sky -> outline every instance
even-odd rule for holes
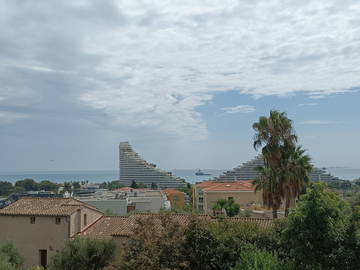
[[[257,154],[252,147],[254,132],[251,125],[273,109],[283,111],[292,119],[301,144],[306,149],[316,165],[360,168],[360,2],[356,0],[319,0],[315,1],[281,0],[106,0],[74,0],[70,1],[26,0],[1,0],[0,8],[0,171],[97,170],[118,169],[118,145],[120,141],[129,141],[144,158],[166,169],[199,168],[219,169],[232,168],[252,158]]]

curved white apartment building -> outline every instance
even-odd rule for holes
[[[184,187],[186,184],[184,179],[174,176],[171,172],[167,172],[157,168],[155,164],[149,163],[143,159],[140,155],[133,150],[131,146],[128,142],[121,142],[119,146],[120,170],[120,183],[126,186],[130,186],[134,180],[137,183],[143,183],[150,187],[151,187],[152,183],[156,184],[158,188],[175,188]]]

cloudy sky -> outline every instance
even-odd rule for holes
[[[166,169],[181,168],[232,168],[257,154],[252,148],[253,131],[251,125],[262,115],[267,115],[272,108],[285,111],[294,122],[300,141],[318,165],[360,167],[360,2],[356,0],[320,0],[314,1],[282,0],[113,0],[73,0],[69,1],[29,0],[1,0],[0,8],[0,170],[75,170],[116,169],[118,165],[118,142],[127,140],[147,159]]]

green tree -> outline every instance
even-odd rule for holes
[[[135,189],[138,188],[138,185],[135,180],[132,180],[131,186],[130,187]]]
[[[38,183],[32,179],[26,178],[27,179],[17,181],[15,184],[16,189],[17,188],[21,188],[25,190],[26,191],[37,191],[39,188]]]
[[[157,184],[153,182],[151,185],[151,189],[157,190],[158,189],[158,185]]]
[[[68,241],[63,249],[52,257],[49,269],[52,270],[99,270],[111,264],[115,259],[116,249],[116,245],[113,241],[92,239],[92,238],[78,238]]]
[[[288,223],[282,233],[281,243],[284,248],[284,252],[294,259],[298,269],[339,269],[343,259],[341,255],[342,245],[345,238],[348,226],[348,205],[334,193],[326,190],[326,185],[322,183],[316,183],[310,188],[305,195],[301,195],[299,205],[290,214],[288,218]]]
[[[277,270],[282,269],[281,261],[275,253],[270,252],[259,249],[255,246],[250,244],[246,244],[242,249],[240,256],[239,261],[236,265],[232,270]]]
[[[76,191],[77,191],[81,189],[81,187],[80,182],[76,181],[74,181],[73,183],[72,181],[72,186],[75,192]]]
[[[71,192],[72,190],[72,184],[69,182],[64,182],[63,186],[64,188],[64,192]]]
[[[45,180],[41,181],[38,185],[39,189],[42,190],[48,191],[52,191],[56,192],[58,189],[58,184],[52,182],[48,180]]]
[[[20,268],[22,267],[24,260],[22,256],[20,254],[18,250],[14,245],[12,242],[7,242],[0,244],[0,259],[1,257],[4,264],[4,261],[7,262],[14,267],[16,268],[14,269]]]
[[[360,255],[359,257],[360,251],[360,206],[353,206],[352,213],[350,217],[350,224],[347,231],[346,238],[344,242],[343,269],[360,269]]]
[[[277,218],[277,211],[280,207],[283,200],[285,201],[285,214],[288,215],[291,200],[295,200],[298,196],[300,192],[309,182],[309,174],[312,168],[310,162],[310,158],[300,146],[296,146],[297,140],[293,126],[292,121],[288,118],[284,112],[275,111],[271,111],[269,117],[260,117],[258,122],[252,124],[256,132],[254,139],[254,147],[257,151],[260,147],[264,161],[264,165],[257,168],[259,175],[253,182],[256,186],[256,191],[263,190],[263,201],[266,206],[272,209],[273,213],[273,218]]]
[[[310,174],[312,170],[311,159],[309,155],[305,155],[305,150],[300,147],[302,146],[295,146],[294,144],[286,145],[285,143],[283,152],[282,169],[281,175],[283,178],[282,182],[281,193],[285,201],[285,216],[288,216],[289,212],[290,204],[291,200],[297,199],[300,193],[310,182]]]
[[[216,238],[212,234],[207,226],[206,222],[199,219],[194,216],[191,220],[185,231],[184,235],[183,250],[184,257],[186,264],[186,269],[190,270],[195,269],[207,270],[224,269],[217,266],[219,261],[218,257],[217,250],[219,243]]]
[[[14,190],[14,185],[13,187],[12,183],[5,181],[0,181],[0,196],[7,196],[11,194]]]
[[[259,176],[254,182],[257,186],[256,191],[261,189],[263,192],[263,201],[266,206],[272,208],[273,212],[273,218],[277,218],[277,211],[280,207],[283,195],[282,188],[282,179],[281,166],[284,156],[282,152],[284,146],[287,145],[295,144],[297,140],[297,137],[293,128],[292,121],[287,117],[285,113],[274,110],[272,110],[269,117],[261,116],[258,122],[253,123],[253,128],[256,132],[254,138],[254,145],[255,150],[261,149],[265,164],[263,168],[258,168]]]
[[[229,200],[223,199],[219,199],[214,206],[214,210],[220,210],[224,209],[225,210],[227,215],[231,217],[232,217],[239,214],[240,209],[240,205],[236,203],[235,202],[233,199],[227,199]]]
[[[0,270],[20,270],[20,269],[9,262],[9,258],[5,255],[0,253]]]
[[[140,216],[136,221],[136,225],[131,236],[129,241],[125,244],[122,258],[119,269],[124,270],[131,270],[135,269],[140,270],[179,269],[180,264],[182,266],[182,240],[184,232],[183,229],[178,222],[173,220],[169,214],[163,214],[158,216],[151,215],[149,216]]]

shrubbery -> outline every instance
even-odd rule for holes
[[[102,269],[107,266],[115,260],[116,246],[114,242],[105,240],[98,240],[90,238],[75,238],[74,240],[68,241],[65,247],[58,253],[52,258],[49,270],[98,270]]]
[[[19,253],[16,247],[10,242],[0,243],[0,270],[16,270],[21,269],[21,268],[23,264],[24,260],[20,254]]]

